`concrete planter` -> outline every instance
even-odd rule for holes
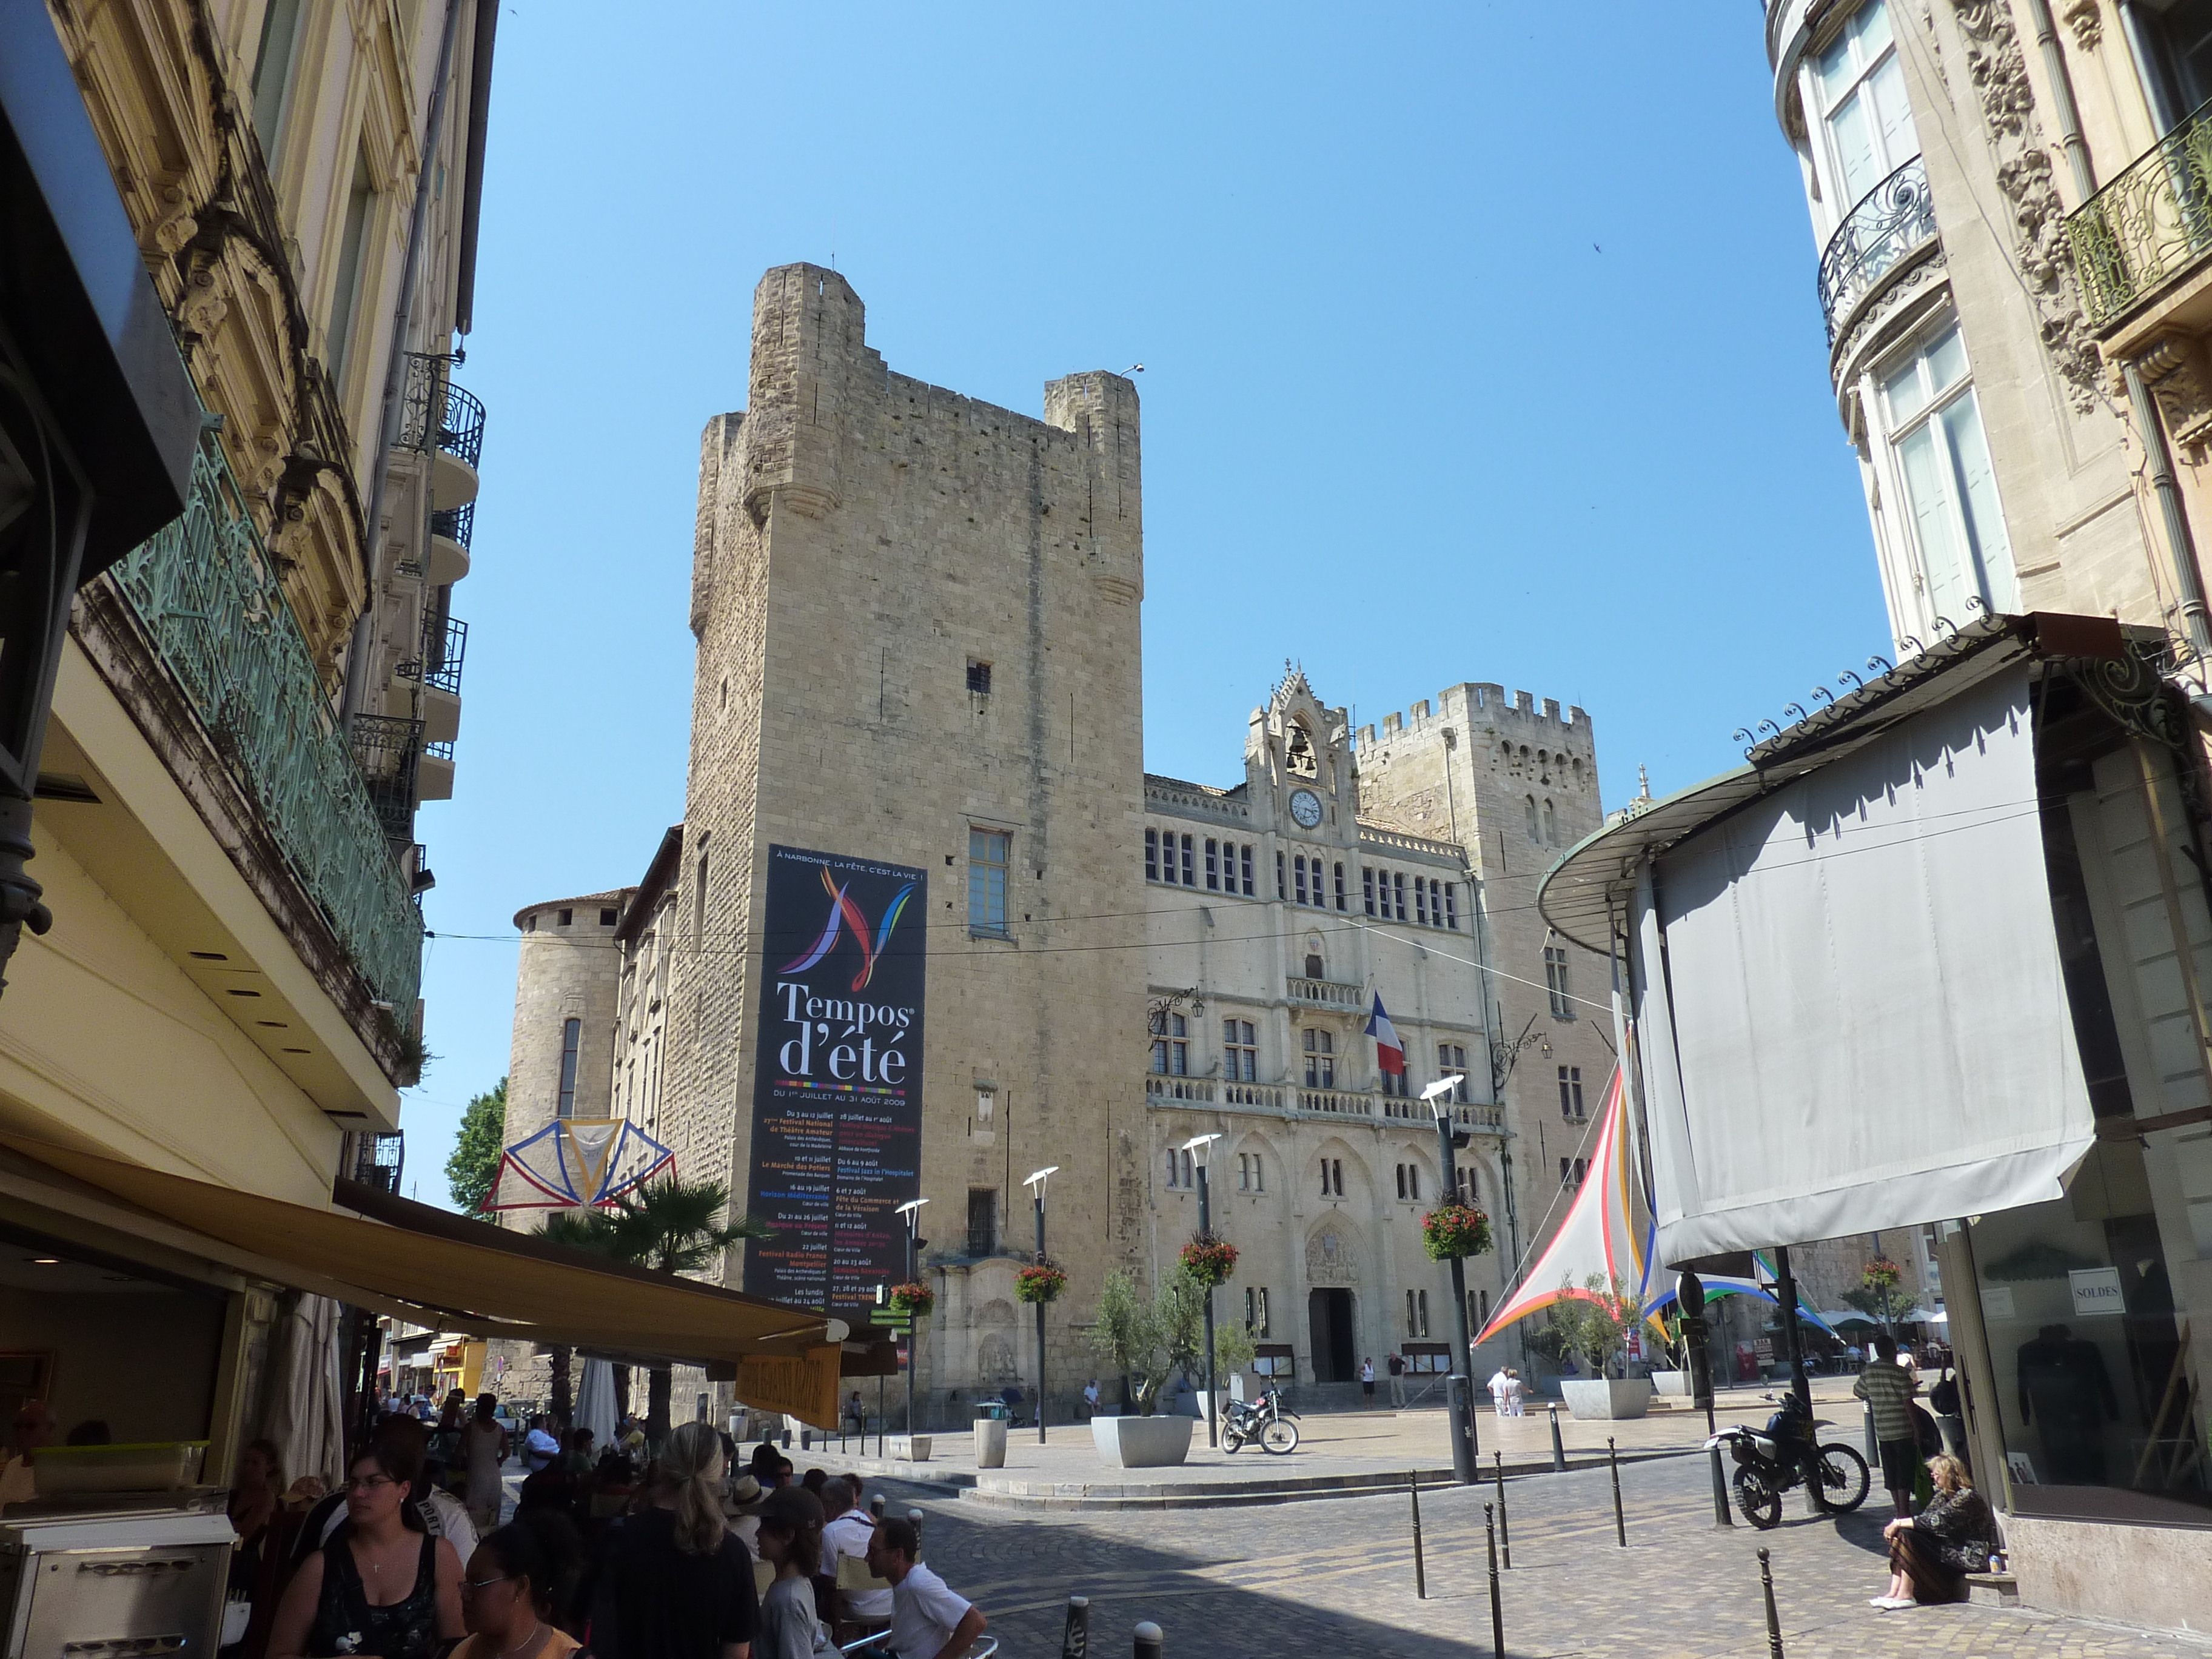
[[[975,1456],[979,1468],[997,1468],[1005,1467],[1007,1439],[1007,1424],[1002,1419],[978,1419],[973,1424]]]
[[[1181,1465],[1185,1462],[1196,1419],[1190,1417],[1157,1415],[1150,1417],[1101,1417],[1093,1419],[1090,1426],[1102,1462],[1109,1466],[1128,1468]]]
[[[1649,1378],[1615,1381],[1562,1379],[1559,1384],[1563,1399],[1575,1419],[1581,1420],[1618,1420],[1644,1417],[1654,1390]]]
[[[1657,1394],[1678,1396],[1686,1396],[1690,1391],[1689,1374],[1684,1370],[1653,1370],[1649,1376]]]
[[[912,1462],[927,1462],[931,1457],[932,1437],[925,1435],[889,1437],[890,1455],[894,1458]]]

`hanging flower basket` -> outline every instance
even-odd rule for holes
[[[1421,1218],[1425,1252],[1432,1261],[1445,1261],[1486,1254],[1492,1247],[1490,1223],[1486,1212],[1465,1204],[1454,1202],[1443,1205]]]
[[[1041,1263],[1019,1268],[1016,1275],[1015,1295],[1024,1304],[1040,1304],[1052,1303],[1062,1293],[1067,1282],[1067,1275],[1064,1271],[1048,1263]]]
[[[892,1286],[888,1297],[888,1307],[896,1315],[920,1317],[927,1316],[933,1306],[934,1294],[928,1285],[920,1281],[909,1281]]]
[[[1203,1288],[1215,1288],[1226,1281],[1232,1275],[1239,1255],[1234,1246],[1212,1235],[1199,1235],[1182,1248],[1180,1255],[1181,1265],[1191,1279]]]
[[[1877,1257],[1866,1264],[1862,1276],[1867,1289],[1877,1291],[1894,1289],[1901,1280],[1902,1270],[1898,1262],[1885,1257]]]

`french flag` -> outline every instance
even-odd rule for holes
[[[1377,994],[1374,998],[1372,1014],[1364,1030],[1376,1042],[1378,1068],[1385,1073],[1402,1076],[1405,1072],[1405,1054],[1401,1042]]]

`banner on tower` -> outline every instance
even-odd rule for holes
[[[767,873],[747,1214],[775,1231],[745,1246],[744,1289],[749,1294],[865,1321],[875,1310],[877,1288],[904,1279],[906,1228],[893,1209],[919,1194],[927,892],[923,870],[771,844]]]

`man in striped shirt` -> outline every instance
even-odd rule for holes
[[[1919,1384],[1897,1361],[1897,1344],[1892,1336],[1881,1333],[1872,1339],[1873,1353],[1854,1385],[1854,1395],[1869,1402],[1872,1411],[1884,1485],[1892,1496],[1896,1516],[1910,1516],[1910,1504],[1919,1455],[1917,1432],[1911,1406]]]

